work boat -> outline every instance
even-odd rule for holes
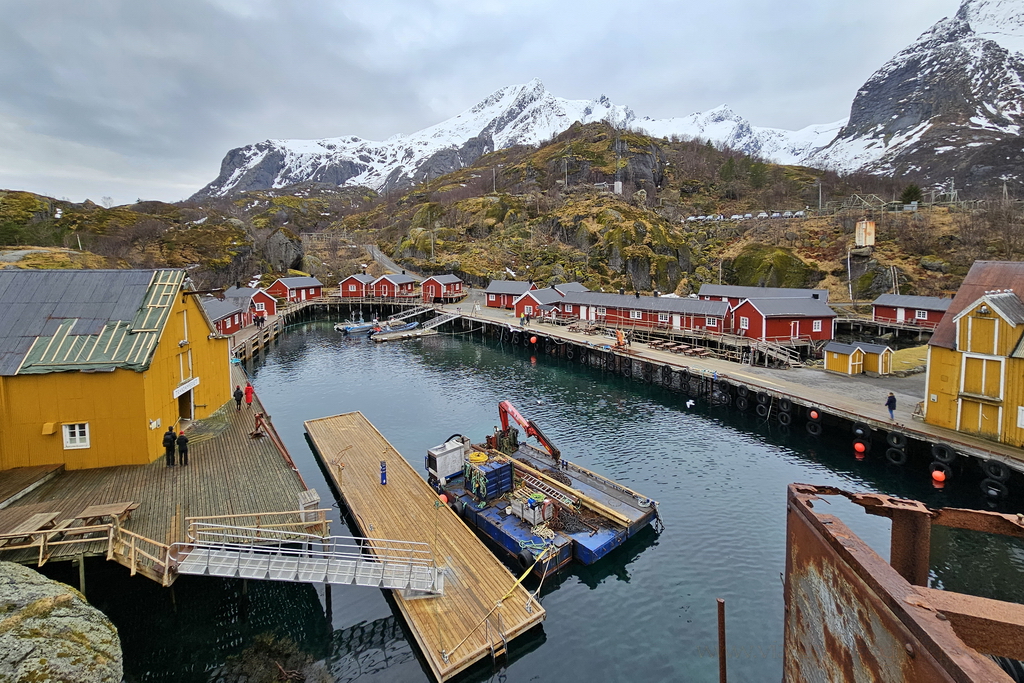
[[[467,437],[457,434],[427,452],[426,461],[429,482],[467,523],[512,555],[521,566],[542,578],[574,561],[587,565],[597,562],[640,530],[655,522],[660,525],[657,502],[613,481],[563,459],[559,450],[548,440],[534,422],[526,419],[506,400],[499,404],[501,426],[480,445],[473,445]],[[510,424],[510,418],[541,444],[543,450],[519,441],[519,431]]]

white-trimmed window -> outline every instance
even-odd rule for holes
[[[637,320],[643,319],[642,318],[642,312],[637,310],[631,310],[630,313],[630,319]]]
[[[354,284],[350,284],[349,283],[348,288],[350,292],[354,292],[357,290],[357,286]]]
[[[915,320],[927,320],[928,316],[928,311],[924,310],[917,309],[915,312]]]
[[[569,313],[573,312],[573,306],[570,304],[565,304],[564,307],[564,312]]]
[[[718,324],[717,318],[707,317],[705,320],[705,326],[710,328],[711,327],[717,327],[717,322]]]
[[[71,423],[62,425],[64,445],[64,449],[84,449],[90,447],[89,434],[89,427],[88,423]]]
[[[812,332],[822,332],[822,320],[814,320],[812,323]]]
[[[494,301],[496,300],[496,296],[494,294],[491,294],[487,296],[489,301]]]
[[[744,330],[749,329],[749,318],[740,316],[739,321],[739,329]]]
[[[257,302],[256,301],[255,306],[256,311],[262,312],[265,311],[265,304],[261,302]]]
[[[601,316],[605,316],[607,313],[606,307],[598,307],[597,310],[597,315]]]
[[[659,323],[668,323],[669,321],[669,314],[667,313],[659,313],[658,315],[658,319]]]
[[[524,313],[528,315],[533,315],[533,306],[529,305],[525,305],[524,308]]]

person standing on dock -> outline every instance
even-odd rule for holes
[[[236,403],[236,411],[240,411],[242,399],[243,401],[244,395],[240,385],[236,385],[236,388],[233,394],[233,397]]]
[[[184,431],[181,431],[177,438],[177,447],[180,465],[184,466],[188,466],[188,444],[189,440]]]
[[[175,467],[175,446],[176,440],[174,428],[173,426],[168,426],[168,431],[164,434],[162,443],[165,448],[166,467]]]
[[[245,400],[248,409],[252,410],[252,405],[254,390],[250,383],[248,381],[244,391]]]
[[[896,398],[892,392],[890,392],[885,402],[885,405],[888,410],[891,420],[895,421],[894,413],[896,406]]]

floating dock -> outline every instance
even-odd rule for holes
[[[437,681],[446,681],[486,657],[504,657],[509,641],[538,625],[546,616],[540,604],[447,505],[441,504],[436,493],[360,412],[305,421],[306,433],[362,535],[430,544],[434,557],[445,566],[444,596],[410,599],[395,591],[393,595]],[[387,463],[387,485],[381,485],[381,462]]]

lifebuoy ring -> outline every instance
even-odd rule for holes
[[[904,448],[906,445],[907,439],[905,434],[895,431],[890,431],[886,437],[886,441],[890,446],[898,448]],[[933,446],[933,455],[936,449]],[[947,461],[941,460],[939,462],[945,462]]]
[[[943,481],[951,481],[953,474],[952,470],[948,464],[938,461],[930,463],[930,472],[942,471],[944,477]]]
[[[854,423],[852,426],[852,430],[853,434],[857,437],[865,437],[869,436],[871,431],[869,426],[863,423]]]
[[[989,460],[982,463],[982,468],[988,478],[992,479],[999,482],[1004,482],[1008,481],[1011,475],[1011,471],[1006,465],[1001,462],[993,460]]]
[[[747,397],[749,392],[748,386],[743,385],[737,385],[737,395],[741,397]]]
[[[985,478],[980,484],[981,491],[986,495],[993,498],[1004,498],[1009,495],[1009,489],[1005,483],[991,478]]]
[[[769,413],[769,409],[768,406],[762,403],[758,403],[756,407],[756,414],[760,417],[767,417]]]
[[[736,408],[741,411],[746,411],[749,407],[748,399],[744,396],[738,396],[735,402]]]
[[[822,432],[822,426],[819,422],[808,421],[805,426],[808,433],[813,436],[819,436]]]
[[[780,411],[777,415],[777,419],[781,425],[787,426],[791,423],[792,417],[788,412],[784,412]]]
[[[770,403],[771,397],[767,393],[763,392],[759,392],[756,397],[759,404],[766,405]]]
[[[534,565],[534,557],[531,551],[527,549],[522,549],[517,555],[517,559],[522,569],[526,569]]]
[[[681,382],[688,384],[691,376],[688,368],[683,368],[680,372]]]
[[[792,403],[790,399],[786,398],[780,398],[779,402],[779,406],[780,410],[787,413],[791,411],[792,407]]]
[[[950,464],[956,460],[957,454],[952,448],[945,444],[933,444],[931,448],[931,454],[936,461],[947,464]]]
[[[885,456],[887,461],[894,465],[901,466],[907,463],[907,454],[901,449],[892,447],[887,449]]]
[[[566,352],[566,356],[569,360],[573,360],[574,356],[574,352],[572,348],[570,348],[572,347],[568,348]]]

